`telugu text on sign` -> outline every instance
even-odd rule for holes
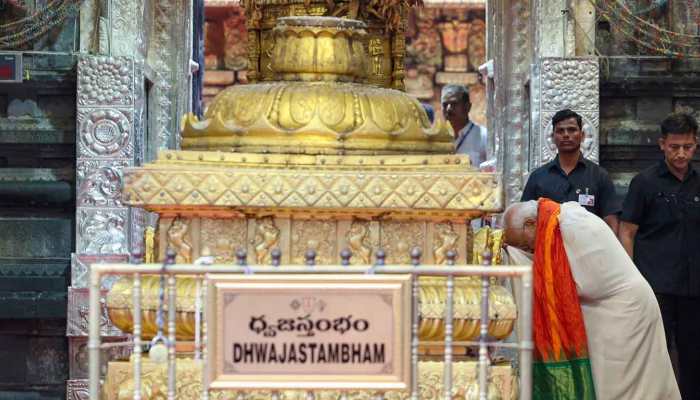
[[[209,375],[212,388],[341,388],[345,387],[366,388],[402,389],[408,387],[410,350],[410,276],[350,276],[346,275],[260,276],[214,278],[211,283],[210,312],[217,316],[209,342],[216,358]]]

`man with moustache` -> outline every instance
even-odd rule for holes
[[[533,171],[530,175],[522,195],[521,201],[537,200],[541,198],[546,198],[562,203],[573,200],[606,222],[615,234],[618,229],[618,219],[617,215],[619,208],[615,200],[615,189],[607,171],[593,162],[584,158],[580,148],[584,138],[582,116],[569,109],[565,109],[557,112],[552,119],[552,139],[558,151],[557,156],[551,161]]]
[[[633,178],[623,205],[619,237],[622,244],[656,294],[660,306],[669,345],[675,341],[678,357],[679,386],[684,400],[700,400],[700,319],[698,315],[700,308],[700,175],[690,162],[696,150],[698,124],[690,114],[676,113],[668,116],[661,124],[661,138],[657,141],[665,159],[640,172]]]
[[[469,120],[469,114],[471,107],[468,89],[462,85],[449,84],[443,87],[441,94],[441,104],[444,117],[450,122],[455,134],[455,141],[456,153],[469,155],[472,167],[478,168],[483,162],[487,160],[487,132],[485,128],[478,125]]]

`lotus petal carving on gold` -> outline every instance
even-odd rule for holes
[[[453,132],[448,123],[439,119],[431,126],[420,103],[403,92],[350,83],[300,82],[281,82],[250,85],[238,85],[227,88],[214,99],[202,120],[189,113],[183,119],[182,150],[211,150],[300,154],[346,154],[353,153],[376,154],[449,153],[454,151]]]
[[[272,68],[281,80],[364,82],[367,74],[366,51],[363,45],[366,34],[366,24],[361,21],[329,17],[285,17],[278,19],[278,24],[273,31],[275,44],[273,49]]]

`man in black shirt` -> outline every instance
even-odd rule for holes
[[[632,179],[623,207],[619,237],[624,247],[657,295],[669,344],[675,341],[678,353],[679,383],[683,400],[700,399],[700,315],[700,176],[690,162],[696,150],[698,125],[694,118],[687,114],[672,114],[661,123],[662,136],[659,140],[659,145],[664,154],[664,160],[646,169]]]
[[[531,173],[522,195],[521,201],[537,200],[542,197],[561,203],[569,201],[576,201],[588,210],[604,220],[611,228],[617,234],[618,223],[617,212],[619,211],[615,201],[615,192],[613,184],[606,171],[596,164],[584,158],[580,149],[584,136],[581,116],[569,109],[565,109],[556,113],[552,119],[553,130],[552,135],[553,140],[558,150],[558,154],[554,160],[538,168]]]

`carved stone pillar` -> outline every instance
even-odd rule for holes
[[[563,108],[570,108],[583,116],[586,138],[583,146],[584,156],[598,162],[598,131],[599,67],[596,59],[578,58],[561,58],[575,55],[575,43],[573,31],[574,25],[569,14],[579,11],[566,9],[563,14],[561,2],[552,0],[523,0],[519,1],[489,0],[487,8],[488,50],[488,58],[494,60],[494,78],[488,80],[488,110],[489,132],[494,132],[493,138],[499,157],[499,167],[502,171],[507,204],[518,200],[530,171],[553,158],[556,151],[551,142],[551,118],[555,112]]]
[[[529,167],[530,171],[551,160],[556,154],[556,149],[551,140],[551,117],[559,110],[569,108],[582,115],[584,122],[584,131],[586,135],[582,148],[585,157],[598,163],[598,138],[599,68],[597,58],[573,58],[577,53],[577,47],[581,48],[580,40],[575,35],[575,16],[580,15],[591,7],[583,2],[574,2],[564,5],[559,0],[537,0],[534,10],[537,19],[534,48],[535,56],[531,76],[531,132],[530,143],[531,149]]]
[[[155,158],[158,150],[178,147],[180,121],[179,117],[190,111],[190,61],[192,52],[191,37],[191,4],[186,0],[167,0],[148,2],[151,18],[146,25],[150,35],[148,41],[147,64],[151,73],[152,88],[148,94],[149,114],[149,141],[146,145],[146,159],[151,160]]]
[[[530,118],[528,84],[532,55],[532,34],[531,5],[529,0],[516,1],[504,0],[489,0],[487,7],[488,51],[488,58],[494,60],[494,77],[488,80],[488,130],[492,132],[498,157],[498,167],[503,173],[503,184],[507,203],[518,200],[522,191],[527,173],[529,152],[528,143],[529,139],[528,128]]]
[[[570,57],[575,55],[575,39],[574,32],[575,22],[573,13],[567,2],[563,2],[560,0],[535,0],[535,13],[534,18],[537,22],[535,29],[536,41],[535,45],[538,57]]]

